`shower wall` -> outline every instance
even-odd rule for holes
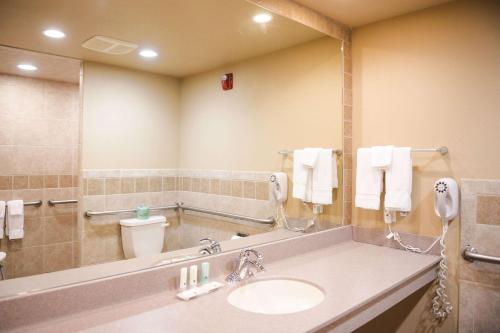
[[[25,201],[44,200],[42,207],[25,207],[24,238],[19,240],[9,240],[7,236],[0,240],[0,251],[7,252],[6,265],[6,278],[12,278],[66,269],[79,265],[79,247],[76,234],[76,205],[47,206],[46,201],[50,199],[76,199],[78,194],[78,182],[79,108],[79,86],[75,84],[0,74],[0,200],[21,199]]]

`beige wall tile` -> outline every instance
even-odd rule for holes
[[[58,177],[57,175],[45,175],[47,176],[43,176],[43,187],[46,188],[59,188]]]
[[[117,194],[121,193],[121,179],[119,178],[108,178],[106,179],[105,180],[105,194],[108,195],[113,194]]]
[[[220,194],[221,188],[221,181],[218,179],[210,179],[210,186],[209,184],[210,190],[208,191],[212,194]]]
[[[191,191],[194,192],[200,192],[201,179],[199,178],[192,178],[191,181]]]
[[[76,226],[76,216],[73,214],[69,214],[65,215],[60,215],[49,217],[43,218],[43,244],[49,244],[65,242],[71,242],[73,237],[73,230]]]
[[[163,189],[162,181],[162,177],[150,177],[149,180],[149,191],[152,192],[161,192]]]
[[[71,175],[60,175],[59,178],[59,187],[63,188],[68,187],[72,187],[73,185],[73,176]]]
[[[233,180],[231,183],[231,195],[235,197],[242,197],[243,195],[243,182],[238,180]]]
[[[13,186],[13,177],[11,176],[0,176],[0,190],[12,190]]]
[[[229,180],[221,180],[220,183],[220,194],[223,195],[227,196],[231,196],[231,192],[232,182]]]
[[[255,182],[251,181],[244,181],[243,184],[243,196],[246,198],[255,199],[256,195],[256,187]]]
[[[90,195],[104,195],[105,193],[105,184],[104,179],[92,178],[91,178],[87,180],[87,194]]]
[[[261,200],[269,200],[269,186],[268,182],[257,182],[256,185],[256,199]]]
[[[39,246],[34,247],[29,247],[21,249],[18,251],[13,251],[8,253],[9,261],[9,265],[8,269],[12,277],[19,277],[32,275],[39,274],[43,272],[43,247]]]
[[[176,177],[163,177],[164,189],[164,191],[175,191],[176,189]]]
[[[187,177],[183,177],[181,178],[182,184],[182,191],[191,191],[192,187],[191,186],[192,182],[191,178]]]
[[[133,178],[122,178],[121,181],[121,193],[126,194],[131,193],[135,193],[135,179]]]
[[[73,267],[73,242],[68,243],[56,244],[45,246],[43,248],[43,272],[52,272],[62,270],[69,269]]]
[[[200,183],[200,192],[205,193],[209,193],[209,179],[207,178],[201,178]]]
[[[496,225],[500,226],[500,196],[488,195],[477,195],[477,212],[476,223],[483,224]]]
[[[149,190],[149,182],[147,177],[138,177],[136,178],[135,179],[135,189],[136,193],[141,193],[150,191]]]
[[[39,189],[43,188],[43,176],[39,175],[32,175],[34,176],[29,176],[29,188],[32,189]]]
[[[29,188],[28,183],[29,185],[29,180],[28,176],[14,176],[13,179],[13,188],[14,190],[19,189],[27,189]]]

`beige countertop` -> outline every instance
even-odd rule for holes
[[[360,326],[430,282],[435,276],[435,266],[440,258],[434,256],[413,254],[399,250],[351,241],[341,243],[277,261],[268,264],[263,260],[266,271],[256,275],[251,281],[276,277],[298,279],[308,281],[320,287],[326,294],[325,300],[316,307],[299,313],[282,315],[268,315],[249,313],[234,307],[226,301],[227,294],[241,284],[227,286],[213,293],[187,302],[176,299],[174,291],[167,291],[143,298],[120,304],[101,308],[26,327],[19,328],[14,331],[59,332],[232,332],[310,332],[327,326],[334,332],[347,332]],[[214,280],[223,281],[223,275]]]

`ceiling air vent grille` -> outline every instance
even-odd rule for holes
[[[82,43],[82,47],[98,52],[109,54],[118,55],[122,55],[130,53],[138,47],[138,45],[131,43],[108,37],[100,36],[95,36]]]

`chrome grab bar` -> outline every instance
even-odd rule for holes
[[[197,212],[213,215],[247,221],[261,224],[272,225],[275,223],[275,219],[273,217],[267,218],[258,218],[219,211],[211,210],[189,206],[185,206],[177,202],[176,205],[160,207],[151,207],[150,210],[175,210],[179,209]],[[84,215],[86,218],[90,218],[94,216],[113,215],[124,213],[133,213],[137,211],[136,209],[131,209],[127,210],[101,211],[90,211],[92,210],[85,211]]]
[[[78,203],[78,200],[73,199],[67,200],[55,200],[49,199],[47,202],[47,203],[49,206],[53,206],[57,205],[64,204]]]
[[[42,200],[38,200],[36,201],[28,202],[24,202],[24,206],[31,206],[40,207],[43,203],[43,201]]]
[[[137,209],[130,209],[128,210],[124,210],[104,211],[90,211],[92,210],[85,211],[84,216],[88,218],[95,216],[110,215],[114,215],[122,213],[132,213],[137,212]],[[173,206],[154,207],[150,207],[149,210],[166,210],[177,209],[179,205],[171,205]]]
[[[464,250],[463,249],[462,255],[464,259],[472,262],[476,261],[480,261],[485,262],[496,264],[500,264],[500,257],[481,254],[478,253],[477,249],[469,245],[467,245]]]
[[[271,225],[275,223],[275,221],[273,217],[267,218],[258,218],[241,215],[219,211],[200,208],[190,206],[186,206],[179,204],[179,208],[185,210],[203,213],[224,217],[232,218],[261,224],[266,224]]]

